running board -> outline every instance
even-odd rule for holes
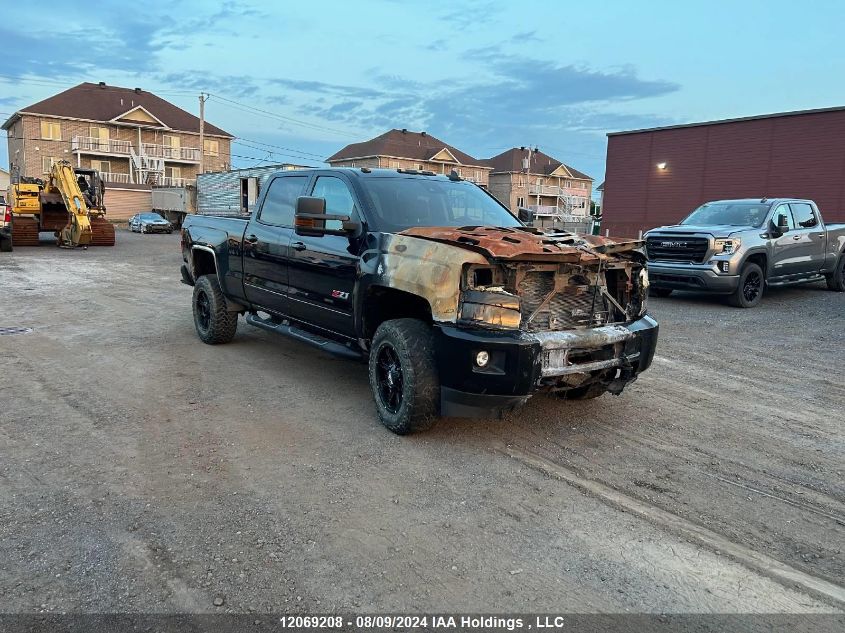
[[[334,341],[284,322],[276,323],[269,319],[263,319],[255,314],[249,314],[244,318],[248,324],[307,343],[324,351],[340,357],[359,360],[364,356],[362,352],[338,342]]]
[[[782,280],[771,282],[767,282],[767,287],[779,287],[813,282],[824,281],[826,276],[819,274],[808,277],[801,277],[793,279]]]

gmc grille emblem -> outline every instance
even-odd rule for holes
[[[661,246],[665,248],[684,248],[688,247],[689,243],[688,242],[674,241],[665,241],[661,242]]]

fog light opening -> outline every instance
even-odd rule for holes
[[[475,361],[476,365],[481,368],[485,367],[489,361],[489,353],[486,351],[481,351],[476,354]]]

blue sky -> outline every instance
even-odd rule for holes
[[[102,2],[94,12],[90,3],[71,0],[54,5],[33,21],[31,7],[25,3],[5,7],[0,34],[0,118],[81,81],[92,81],[151,90],[196,114],[199,90],[211,93],[206,109],[207,119],[243,140],[232,147],[235,166],[287,161],[315,164],[347,143],[367,139],[392,127],[425,130],[477,157],[490,157],[509,147],[531,144],[600,180],[603,176],[607,132],[620,130],[799,109],[845,105],[845,48],[842,44],[845,4],[838,2],[620,2],[494,2],[479,0],[427,3],[386,0],[307,3],[236,0],[219,3],[147,0],[134,8],[128,3]],[[0,143],[0,165],[8,166],[6,143]]]

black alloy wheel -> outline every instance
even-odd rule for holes
[[[751,271],[745,278],[743,286],[743,296],[747,302],[752,303],[756,301],[762,289],[762,275],[756,271]]]
[[[389,412],[394,414],[398,412],[402,404],[403,376],[401,364],[397,352],[388,342],[384,342],[378,350],[376,372],[379,396],[382,404]]]

